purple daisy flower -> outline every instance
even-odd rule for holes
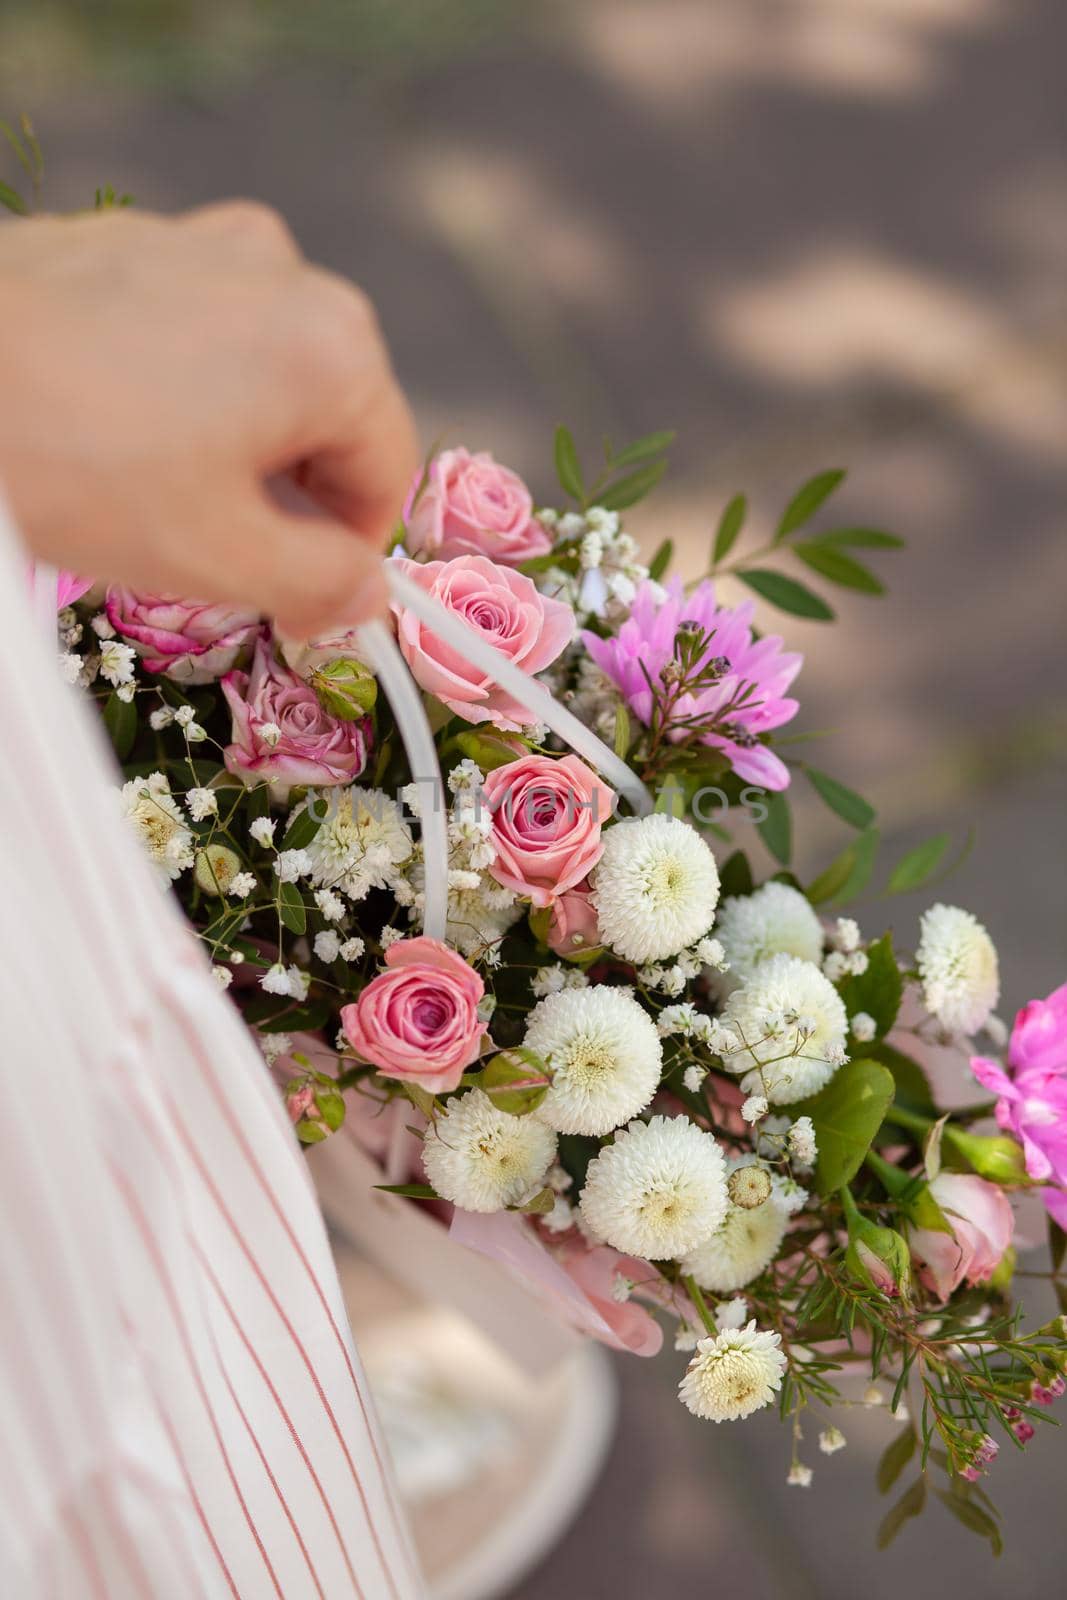
[[[759,738],[790,720],[798,711],[798,702],[785,694],[804,662],[801,654],[783,652],[781,637],[752,638],[753,602],[730,608],[717,605],[714,584],[707,579],[686,596],[680,579],[674,578],[665,588],[648,580],[638,587],[630,613],[615,637],[603,639],[588,631],[581,635],[584,646],[602,673],[618,687],[632,713],[647,727],[653,724],[656,701],[669,708],[665,736],[675,744],[689,737],[722,751],[739,777],[774,791],[789,786],[790,770]],[[701,680],[692,690],[670,690],[671,671],[679,672],[676,640],[680,632],[696,638],[700,653],[686,666],[686,682],[702,669]]]

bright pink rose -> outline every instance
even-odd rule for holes
[[[570,606],[542,595],[528,577],[495,564],[484,556],[466,555],[447,561],[403,562],[405,574],[480,633],[490,644],[528,673],[536,674],[551,664],[571,641],[575,621]],[[418,684],[462,718],[473,723],[489,721],[504,731],[518,731],[536,719],[465,658],[464,654],[441,641],[413,613],[396,604],[399,646]]]
[[[483,981],[464,959],[437,940],[419,937],[393,943],[385,954],[386,971],[370,981],[356,1002],[341,1009],[343,1031],[355,1051],[387,1076],[416,1082],[433,1094],[456,1089],[465,1068],[477,1057],[487,1025],[478,1019],[477,1008],[484,995]]]
[[[532,497],[520,477],[484,452],[473,455],[463,448],[441,452],[430,461],[424,480],[421,472],[412,485],[404,511],[406,530],[405,546],[411,554],[433,555],[446,560],[466,554],[484,555],[500,563],[515,566],[551,550],[551,538],[534,516]]]
[[[596,947],[601,943],[596,911],[592,903],[588,880],[584,880],[555,900],[547,937],[548,947],[559,956],[570,956]]]
[[[116,584],[107,589],[106,612],[111,625],[139,651],[147,669],[186,683],[197,684],[213,681],[232,668],[243,650],[250,646],[261,624],[257,613],[220,604],[193,602],[165,595],[140,594]]]
[[[988,1280],[999,1265],[1011,1242],[1014,1223],[1011,1207],[1004,1192],[995,1185],[975,1175],[943,1172],[930,1183],[931,1194],[944,1213],[953,1232],[946,1233],[930,1229],[914,1230],[910,1242],[913,1253],[925,1266],[924,1275],[941,1300],[946,1300],[964,1279],[971,1284]]]
[[[231,712],[233,741],[224,751],[224,765],[250,787],[268,781],[282,799],[293,785],[324,786],[352,782],[363,770],[368,756],[370,724],[366,720],[342,721],[325,712],[313,690],[298,676],[276,661],[269,632],[264,628],[257,639],[250,672],[232,671],[220,681]]]
[[[994,1059],[973,1058],[970,1066],[983,1086],[997,1094],[996,1116],[999,1126],[1022,1143],[1028,1175],[1052,1186],[1042,1194],[1046,1207],[1060,1226],[1067,1229],[1067,984],[1053,992],[1046,1000],[1033,1000],[1017,1013],[1009,1050],[1010,1077]]]
[[[556,759],[540,755],[529,755],[496,768],[485,777],[483,790],[493,815],[493,839],[497,854],[489,870],[500,884],[531,900],[536,907],[546,907],[589,875],[603,851],[601,828],[611,818],[615,795],[576,755]]]

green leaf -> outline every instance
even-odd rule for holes
[[[886,591],[883,583],[861,563],[837,548],[826,546],[815,540],[795,543],[792,547],[795,554],[815,572],[838,585],[872,595],[882,595]]]
[[[830,621],[834,619],[835,614],[831,607],[819,596],[802,584],[783,574],[767,569],[745,569],[737,572],[737,577],[762,598],[787,613],[814,620]]]
[[[515,1209],[525,1214],[546,1215],[554,1209],[556,1196],[551,1187],[546,1186],[525,1203]]]
[[[455,742],[463,755],[476,763],[484,774],[520,758],[525,754],[528,747],[514,736],[505,736],[489,733],[464,732],[456,735]]]
[[[857,897],[867,885],[873,872],[881,835],[876,828],[869,828],[855,839],[806,889],[807,897],[816,905],[832,901],[842,905]]]
[[[133,702],[124,702],[114,690],[108,696],[103,715],[103,721],[110,737],[117,757],[121,763],[129,754],[135,741],[137,730],[137,717],[136,708]]]
[[[335,1090],[319,1089],[314,1092],[314,1101],[322,1119],[331,1131],[336,1131],[343,1123],[345,1116],[345,1103],[342,1095]]]
[[[673,542],[669,539],[665,539],[660,545],[652,558],[649,568],[649,576],[653,581],[658,581],[665,575],[673,558],[674,549]]]
[[[584,504],[585,494],[581,470],[574,440],[570,430],[560,424],[555,433],[555,465],[558,479],[564,491],[580,504]]]
[[[427,1184],[409,1183],[396,1185],[377,1185],[373,1187],[381,1192],[394,1194],[409,1198],[418,1199],[435,1200],[439,1198],[435,1190]]]
[[[753,893],[754,881],[750,865],[743,851],[735,850],[724,863],[720,871],[720,893],[722,898],[747,895]]]
[[[280,917],[285,927],[291,932],[298,935],[306,932],[307,920],[306,910],[299,887],[294,883],[286,882],[279,885],[278,901]]]
[[[767,814],[763,821],[757,823],[757,829],[765,845],[775,859],[787,866],[790,860],[792,849],[792,822],[789,802],[785,791],[778,791],[769,795],[765,803]]]
[[[906,541],[900,536],[879,530],[860,527],[846,527],[829,531],[818,535],[818,542],[824,545],[882,549],[896,549],[905,547]]]
[[[905,1109],[925,1115],[936,1114],[936,1107],[925,1073],[915,1060],[883,1040],[865,1047],[869,1056],[884,1065],[892,1072],[896,1085],[895,1102]]]
[[[415,1107],[419,1111],[428,1118],[432,1118],[436,1104],[435,1097],[421,1085],[408,1081],[401,1084],[402,1091]]]
[[[306,847],[315,837],[321,826],[321,820],[314,816],[309,805],[293,819],[286,831],[281,844],[282,849],[301,849]]]
[[[672,444],[676,436],[675,430],[664,430],[647,435],[627,446],[617,455],[609,455],[608,464],[615,470],[644,461],[653,456],[658,455]]]
[[[0,181],[0,204],[16,215],[27,216],[29,208],[18,192],[4,182]]]
[[[862,974],[844,978],[838,987],[850,1019],[860,1012],[866,1013],[874,1019],[879,1039],[891,1030],[896,1021],[903,993],[903,979],[893,950],[891,933],[886,933],[882,938],[870,945],[868,952],[868,966]]]
[[[1053,1270],[1058,1273],[1063,1263],[1067,1247],[1067,1234],[1050,1215],[1048,1221],[1048,1237]]]
[[[667,468],[667,461],[660,461],[646,467],[640,468],[611,485],[597,497],[597,503],[605,509],[619,511],[634,505],[648,494],[662,478]]]
[[[868,802],[834,778],[813,767],[806,766],[805,770],[809,780],[826,805],[851,826],[860,830],[866,829],[875,819],[875,810]]]
[[[926,1496],[926,1478],[920,1475],[912,1484],[886,1515],[879,1527],[877,1537],[877,1548],[883,1550],[889,1546],[907,1520],[919,1515],[924,1508]]]
[[[734,545],[743,527],[747,512],[747,501],[744,495],[738,494],[731,499],[723,511],[714,540],[712,564],[716,566],[727,556]]]
[[[938,1497],[948,1509],[964,1527],[988,1539],[991,1546],[993,1555],[999,1557],[1003,1549],[1003,1544],[999,1528],[993,1517],[970,1499],[946,1490],[936,1490]]]
[[[536,1109],[544,1099],[550,1085],[544,1062],[536,1053],[526,1047],[516,1047],[492,1057],[477,1076],[478,1085],[489,1097],[499,1110],[515,1116],[523,1116]]]
[[[818,1152],[816,1173],[817,1191],[825,1196],[848,1184],[858,1171],[894,1097],[895,1083],[892,1073],[884,1066],[869,1058],[844,1062],[821,1093],[800,1103],[795,1114],[809,1114],[814,1125]]]
[[[35,176],[34,165],[29,154],[15,130],[5,121],[0,121],[0,134],[7,142],[20,164],[31,178],[31,181]]]
[[[306,1144],[312,1144],[324,1141],[328,1136],[327,1130],[319,1122],[312,1120],[301,1120],[296,1126],[295,1130],[299,1141]]]
[[[890,876],[887,887],[887,893],[903,893],[919,888],[934,874],[950,843],[950,834],[942,833],[924,842],[906,854],[897,864]]]
[[[877,1469],[876,1480],[878,1491],[884,1494],[892,1487],[915,1452],[917,1442],[917,1438],[913,1428],[907,1427],[900,1430],[892,1440],[880,1459]]]
[[[613,739],[614,753],[623,760],[628,752],[631,736],[631,728],[629,715],[626,705],[620,702],[616,709]]]
[[[775,538],[776,543],[783,541],[789,534],[809,520],[844,479],[844,470],[833,469],[816,474],[800,488],[789,503],[779,523]]]

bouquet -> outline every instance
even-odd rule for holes
[[[1067,987],[1022,1008],[1010,1037],[996,1015],[999,963],[988,932],[965,909],[934,903],[910,941],[840,914],[873,877],[879,838],[871,805],[796,753],[794,688],[803,658],[754,626],[754,601],[731,604],[719,580],[727,576],[784,612],[829,622],[834,613],[806,576],[873,596],[882,586],[865,561],[902,541],[871,527],[813,530],[843,474],[822,472],[796,492],[768,544],[745,556],[745,499],[725,507],[700,582],[671,577],[667,542],[645,565],[622,517],[662,476],[670,434],[611,451],[592,480],[562,427],[554,443],[563,508],[537,506],[521,478],[485,453],[440,449],[412,486],[389,558],[399,574],[569,708],[601,759],[574,754],[513,691],[396,599],[394,636],[429,715],[444,784],[408,769],[399,727],[356,633],[311,640],[281,637],[266,618],[233,607],[62,577],[58,622],[65,670],[96,702],[125,773],[117,803],[275,1069],[298,1137],[310,1146],[352,1132],[382,1159],[383,1186],[428,1210],[463,1241],[566,1289],[567,1314],[614,1346],[653,1355],[668,1332],[678,1360],[679,1398],[696,1419],[733,1423],[774,1405],[788,1425],[791,1484],[811,1483],[810,1422],[826,1455],[843,1448],[848,1405],[883,1406],[889,1435],[878,1487],[910,1479],[882,1526],[883,1543],[923,1505],[929,1484],[963,1525],[1000,1545],[989,1489],[1000,1449],[1023,1447],[1066,1387],[1065,1316],[1030,1327],[1012,1301],[1017,1207],[1047,1217],[1054,1291],[1067,1312]],[[808,782],[849,832],[843,851],[810,883],[791,871],[790,786]],[[944,837],[915,849],[892,869],[889,890],[913,889],[943,871]],[[434,878],[448,875],[444,938],[423,931]],[[447,824],[447,864],[429,848],[434,810]],[[929,1069],[950,1045],[956,1081]]]

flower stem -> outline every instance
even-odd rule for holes
[[[719,1331],[705,1300],[703,1293],[693,1277],[689,1275],[683,1277],[682,1281],[691,1301],[699,1314],[707,1332],[712,1337],[717,1337]]]

